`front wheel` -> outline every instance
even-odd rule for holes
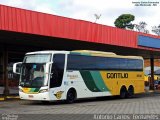
[[[67,94],[67,101],[66,99],[67,103],[74,103],[74,102],[76,98],[76,94],[75,90],[69,90]]]

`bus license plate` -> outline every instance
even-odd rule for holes
[[[33,95],[28,95],[29,98],[33,98]]]

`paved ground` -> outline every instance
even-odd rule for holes
[[[149,93],[145,94],[139,95],[131,99],[121,99],[113,97],[109,97],[94,99],[84,100],[80,100],[73,104],[66,104],[63,102],[55,102],[47,104],[43,104],[39,102],[33,102],[21,100],[17,100],[7,101],[0,102],[0,113],[11,114],[42,114],[71,114],[98,114],[160,114],[160,94],[158,93]]]

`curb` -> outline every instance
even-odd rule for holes
[[[5,100],[3,96],[2,98],[1,96],[0,101],[4,101]]]
[[[7,96],[8,99],[19,99],[21,97],[17,96]]]
[[[4,97],[0,97],[0,101],[5,101],[7,99],[20,99],[20,97],[18,96],[7,96],[6,98]]]

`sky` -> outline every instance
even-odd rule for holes
[[[93,22],[95,22],[96,18],[95,18],[94,14],[100,15],[101,13],[101,17],[96,21],[96,23],[110,26],[114,26],[114,22],[116,18],[122,14],[131,14],[135,16],[135,20],[132,23],[137,24],[141,21],[145,21],[147,24],[147,28],[150,32],[150,34],[152,34],[151,30],[152,26],[158,26],[160,23],[160,4],[160,0],[0,0],[0,4],[31,10],[46,13],[72,18],[77,19]],[[132,2],[141,2],[139,1],[147,2],[145,1],[155,2],[159,2],[159,4],[156,5],[158,6],[134,6],[136,5]]]

